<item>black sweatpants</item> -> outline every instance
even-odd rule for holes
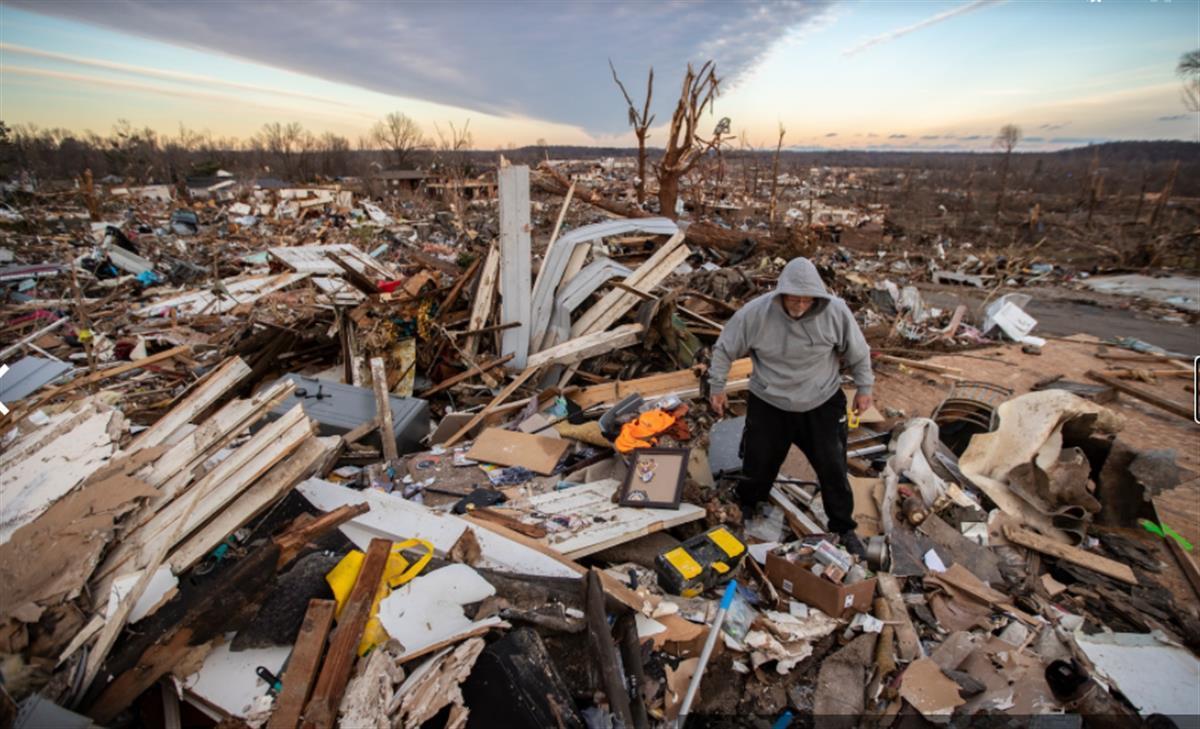
[[[846,397],[839,388],[835,395],[815,409],[804,412],[790,412],[778,408],[752,394],[748,394],[748,411],[740,452],[743,462],[743,474],[748,480],[740,482],[738,490],[743,507],[750,507],[766,499],[790,448],[794,444],[803,452],[816,473],[830,530],[836,534],[855,529],[856,523],[853,519],[853,495],[847,475],[846,447],[848,434]]]

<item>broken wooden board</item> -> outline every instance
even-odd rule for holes
[[[670,275],[691,253],[684,241],[684,232],[677,232],[622,283],[643,293],[648,293]],[[639,296],[619,288],[615,288],[603,296],[598,302],[580,316],[571,329],[571,338],[606,330],[642,300]]]
[[[300,630],[288,661],[287,669],[281,677],[283,686],[276,701],[275,707],[268,725],[268,729],[296,729],[304,707],[308,699],[323,657],[327,638],[332,625],[336,604],[333,600],[311,599]]]
[[[184,695],[192,703],[198,705],[217,720],[232,718],[243,719],[265,712],[271,705],[270,686],[255,673],[259,665],[278,676],[291,650],[287,645],[233,652],[227,642],[212,650],[205,658],[200,670],[183,680]]]
[[[555,515],[576,516],[584,522],[579,528],[551,532],[542,540],[551,548],[572,559],[577,559],[655,532],[704,518],[706,509],[684,502],[677,510],[622,507],[612,501],[621,483],[611,478],[531,497],[505,507],[551,517]]]
[[[349,244],[336,244],[332,245],[315,245],[268,248],[267,252],[269,256],[279,261],[293,272],[340,277],[343,270],[327,257],[328,252],[332,252],[360,273],[377,280],[391,280],[396,278],[396,273],[376,260]]]
[[[299,485],[297,489],[309,502],[323,511],[329,511],[346,504],[369,503],[371,510],[341,527],[342,532],[360,548],[365,548],[373,537],[383,537],[399,541],[410,538],[419,538],[430,542],[440,556],[447,555],[465,529],[471,529],[480,545],[483,557],[477,566],[509,572],[557,577],[578,577],[580,572],[544,552],[502,535],[493,529],[482,527],[452,514],[436,512],[422,505],[375,490],[357,490],[314,478]]]
[[[529,351],[532,269],[529,167],[511,165],[502,168],[497,172],[499,196],[501,322],[520,322],[520,326],[501,332],[501,355],[514,354],[514,367],[524,370]]]
[[[865,478],[853,476],[848,476],[854,496],[854,511],[852,517],[857,524],[855,531],[858,536],[864,539],[883,534],[882,530],[880,505],[882,501],[883,485],[882,478]]]
[[[484,639],[472,637],[453,649],[447,648],[430,657],[413,670],[397,690],[393,702],[399,701],[396,727],[402,720],[404,729],[416,729],[435,716],[448,704],[454,704],[462,720],[465,720],[467,711],[460,686],[466,680],[485,645]],[[453,724],[453,709],[447,725]]]
[[[555,364],[568,365],[581,362],[589,358],[634,345],[642,340],[645,328],[640,323],[630,323],[609,331],[601,331],[580,336],[549,348],[528,357],[527,366],[532,368]]]
[[[673,372],[658,374],[632,380],[614,382],[583,388],[571,395],[570,399],[584,408],[601,403],[616,403],[630,394],[637,393],[647,400],[674,395],[684,399],[697,396],[700,390],[700,379],[692,368]],[[751,358],[742,358],[731,363],[725,392],[730,393],[746,389],[752,369]]]
[[[308,277],[308,273],[288,273],[276,275],[235,279],[225,279],[220,282],[221,293],[215,293],[210,289],[196,290],[158,301],[133,311],[136,317],[168,316],[173,313],[182,316],[226,313],[240,305],[253,303],[264,296],[292,285]]]
[[[1004,536],[1012,543],[1067,561],[1085,568],[1132,585],[1139,584],[1133,570],[1127,565],[1078,548],[1064,545],[1040,535],[1010,524],[1004,527]]]
[[[542,475],[548,475],[552,473],[572,443],[568,440],[551,438],[497,428],[490,428],[483,431],[467,454],[467,458],[485,463],[490,463],[505,466],[519,466]]]

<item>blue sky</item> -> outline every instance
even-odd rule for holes
[[[501,147],[511,143],[629,144],[624,105],[606,66],[611,57],[631,93],[640,98],[648,66],[655,66],[657,128],[667,122],[685,63],[713,58],[724,81],[716,111],[754,146],[771,146],[782,123],[789,147],[985,149],[999,126],[1012,122],[1025,130],[1024,148],[1054,148],[1112,139],[1200,139],[1199,115],[1184,110],[1174,67],[1181,53],[1200,47],[1200,3],[1195,0],[940,2],[877,1],[736,3],[672,2],[383,3],[366,0],[261,3],[166,3],[148,0],[18,0],[0,5],[0,118],[7,123],[106,132],[119,118],[173,135],[181,124],[219,136],[247,137],[268,121],[299,121],[314,132],[333,131],[355,140],[388,111],[403,110],[430,133],[469,120],[477,147]]]

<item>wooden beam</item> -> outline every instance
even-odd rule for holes
[[[305,708],[302,726],[306,729],[332,729],[336,723],[338,708],[354,665],[358,657],[358,647],[392,547],[392,541],[384,539],[372,539],[369,548],[349,597],[343,607],[325,660],[321,668],[312,697]]]
[[[912,368],[925,370],[941,374],[949,374],[962,376],[963,372],[960,368],[938,365],[922,361],[904,358],[883,354],[876,354],[875,358],[881,361],[904,365]]]
[[[699,391],[701,380],[693,369],[684,369],[631,380],[620,381],[583,388],[570,396],[573,401],[585,408],[598,403],[616,403],[629,394],[635,392],[648,399],[673,394],[683,397],[692,397]],[[749,357],[732,362],[727,378],[726,392],[735,392],[745,388],[744,382],[740,387],[734,383],[747,379],[752,371],[752,362]]]
[[[640,324],[633,323],[624,325],[610,331],[600,331],[582,336],[546,349],[528,357],[528,367],[541,367],[551,365],[569,365],[584,361],[589,358],[634,345],[642,339],[645,328]]]
[[[500,255],[498,243],[493,241],[488,251],[473,302],[471,315],[468,324],[469,329],[474,330],[482,328],[491,314],[497,285]],[[478,335],[470,335],[464,344],[463,349],[473,357],[478,347]]]
[[[311,599],[282,679],[282,689],[276,701],[274,710],[266,729],[296,729],[315,680],[333,620],[337,602],[331,600]]]
[[[1066,545],[1040,535],[1010,524],[1005,526],[1004,535],[1009,541],[1041,553],[1059,558],[1106,576],[1134,585],[1140,584],[1131,568],[1127,565],[1075,547]]]
[[[498,170],[500,245],[500,283],[502,322],[522,322],[522,326],[502,332],[501,354],[514,354],[514,367],[524,369],[529,351],[531,303],[531,274],[530,197],[529,170],[527,166],[511,165]]]
[[[512,359],[514,355],[506,355],[478,365],[463,372],[448,378],[418,395],[422,398],[426,398],[482,373],[503,365]]]
[[[674,235],[637,269],[621,283],[647,293],[663,281],[691,254],[684,242],[684,233],[680,231]],[[638,297],[619,288],[608,292],[595,304],[581,315],[572,327],[570,336],[575,337],[605,330],[628,312],[638,302]]]
[[[340,526],[346,522],[369,511],[370,507],[369,503],[364,502],[357,504],[348,504],[328,512],[286,532],[275,539],[280,551],[277,567],[279,569],[298,556],[301,551],[314,540]]]
[[[1085,373],[1088,378],[1111,387],[1119,391],[1143,401],[1149,404],[1189,420],[1193,419],[1193,413],[1191,408],[1120,380],[1102,374],[1093,370],[1089,370]]]
[[[327,251],[325,256],[343,270],[344,278],[353,286],[368,295],[373,295],[381,293],[375,282],[352,266],[333,251]]]
[[[190,422],[229,391],[251,372],[251,367],[240,358],[235,357],[227,360],[196,383],[190,394],[167,414],[134,438],[127,450],[131,452],[157,445],[166,441],[176,430]]]
[[[466,271],[459,275],[446,297],[440,305],[438,311],[436,318],[439,322],[443,321],[457,301],[462,291],[483,263],[483,257],[477,257],[469,266]]]
[[[377,416],[357,426],[342,436],[343,443],[347,445],[356,443],[371,432],[379,428],[379,418]]]
[[[477,413],[455,433],[443,443],[444,447],[448,448],[458,442],[487,416],[494,408],[502,403],[514,392],[537,372],[537,367],[525,369],[484,407]]]
[[[604,691],[610,708],[615,716],[619,725],[625,727],[635,727],[624,676],[620,669],[605,606],[604,591],[597,569],[593,568],[584,580],[587,634],[596,660],[595,664],[600,672]]]
[[[394,424],[387,385],[386,369],[382,358],[375,357],[370,360],[370,366],[376,402],[376,417],[378,421],[383,453],[386,461],[391,464],[399,459],[394,430]]]

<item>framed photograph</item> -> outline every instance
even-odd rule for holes
[[[631,461],[627,475],[618,492],[618,503],[623,506],[632,507],[678,509],[681,499],[684,480],[687,471],[689,448],[644,448],[631,451]]]

